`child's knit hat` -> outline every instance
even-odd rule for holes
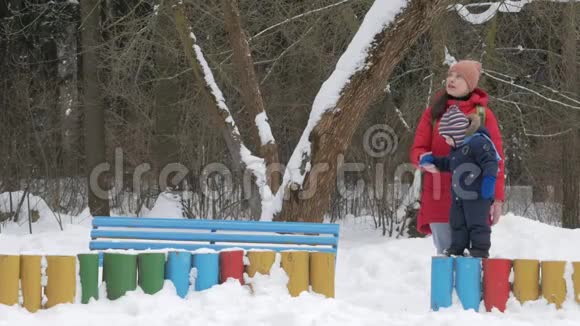
[[[468,118],[457,106],[453,105],[444,113],[441,119],[439,126],[439,134],[442,136],[448,136],[453,139],[455,143],[455,147],[462,145],[465,138],[466,132],[470,124],[470,122]]]

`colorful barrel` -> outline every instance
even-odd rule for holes
[[[465,257],[456,257],[456,291],[464,309],[467,310],[472,309],[478,312],[481,300],[481,273],[482,269],[481,262],[481,258]]]
[[[243,250],[233,250],[231,251],[224,251],[220,252],[220,283],[224,283],[228,278],[233,278],[238,280],[242,284],[244,284],[243,274],[244,270],[243,258],[244,254]]]
[[[165,253],[140,253],[138,256],[138,283],[141,289],[147,294],[154,294],[158,292],[163,288],[165,275]]]
[[[195,254],[193,257],[193,265],[196,270],[195,287],[195,291],[202,291],[210,288],[215,285],[219,284],[219,257],[218,253],[204,253],[202,254]]]
[[[137,256],[132,254],[112,253],[104,253],[103,262],[103,279],[106,284],[107,296],[108,300],[115,300],[119,298],[129,291],[134,291],[137,286]]]
[[[0,255],[0,304],[12,306],[19,303],[19,291],[20,261],[20,256],[16,255]]]
[[[287,287],[291,296],[295,297],[304,291],[308,291],[309,287],[309,253],[305,251],[286,251],[281,253],[281,264],[289,279]]]
[[[91,298],[98,300],[99,296],[98,286],[99,264],[99,254],[78,254],[80,282],[81,288],[81,304],[88,304]]]
[[[517,300],[522,304],[528,301],[534,301],[538,299],[540,295],[540,264],[538,260],[522,259],[516,259],[513,261],[514,277],[513,292]]]
[[[21,258],[20,274],[23,299],[23,306],[30,312],[35,312],[41,309],[42,300],[41,279],[41,256],[35,255],[22,255]]]
[[[183,298],[188,294],[190,286],[190,275],[192,264],[192,254],[189,252],[184,252],[176,251],[174,252],[169,252],[168,258],[166,266],[166,278],[170,280],[173,284],[176,289],[176,294]]]
[[[257,272],[264,275],[269,275],[271,267],[274,263],[276,255],[275,251],[248,251],[247,256],[249,261],[249,265],[247,266],[246,271],[249,277],[254,277]]]
[[[48,280],[45,291],[46,297],[47,297],[46,308],[50,308],[58,304],[67,303],[74,303],[76,292],[76,268],[77,260],[75,256],[47,256],[47,262],[48,266],[46,271]]]
[[[566,282],[564,278],[564,274],[566,265],[566,261],[544,261],[541,263],[542,295],[549,303],[554,303],[559,310],[566,297]]]
[[[454,257],[447,257],[437,256],[431,258],[431,308],[433,311],[437,311],[441,308],[446,308],[452,305],[453,282],[454,278]]]
[[[309,274],[312,291],[324,295],[328,298],[335,298],[335,253],[313,252],[310,255],[310,259]]]
[[[573,276],[573,283],[575,298],[576,302],[580,303],[580,262],[573,262],[573,267],[574,271]]]
[[[507,302],[510,294],[510,283],[509,279],[511,271],[512,262],[508,259],[485,259],[483,262],[483,273],[484,301],[485,307],[488,312],[492,310],[492,308],[496,308],[502,312],[505,311]]]

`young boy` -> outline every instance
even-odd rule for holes
[[[423,156],[420,161],[420,165],[424,167],[434,165],[439,171],[452,173],[451,187],[452,203],[450,213],[450,224],[452,232],[452,242],[450,247],[443,253],[448,256],[461,256],[467,247],[471,256],[485,258],[489,257],[491,227],[488,220],[491,206],[494,200],[495,183],[498,171],[498,163],[500,158],[490,138],[487,130],[481,126],[478,114],[467,116],[456,106],[451,106],[442,117],[439,127],[439,133],[452,148],[448,157],[435,157],[429,153]]]

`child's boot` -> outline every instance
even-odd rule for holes
[[[448,248],[443,251],[443,254],[447,256],[447,257],[454,256],[463,256],[464,252],[464,250],[459,250],[452,248]]]
[[[488,258],[489,256],[489,251],[487,250],[473,249],[473,248],[469,250],[469,253],[471,257],[480,258]]]

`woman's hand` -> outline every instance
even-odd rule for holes
[[[490,214],[492,222],[492,225],[496,225],[499,221],[502,214],[503,204],[503,202],[501,201],[495,201],[492,205],[490,209]]]
[[[433,163],[435,161],[431,152],[427,152],[422,154],[421,154],[419,158],[419,167],[423,170],[432,173],[438,173],[439,171]]]

